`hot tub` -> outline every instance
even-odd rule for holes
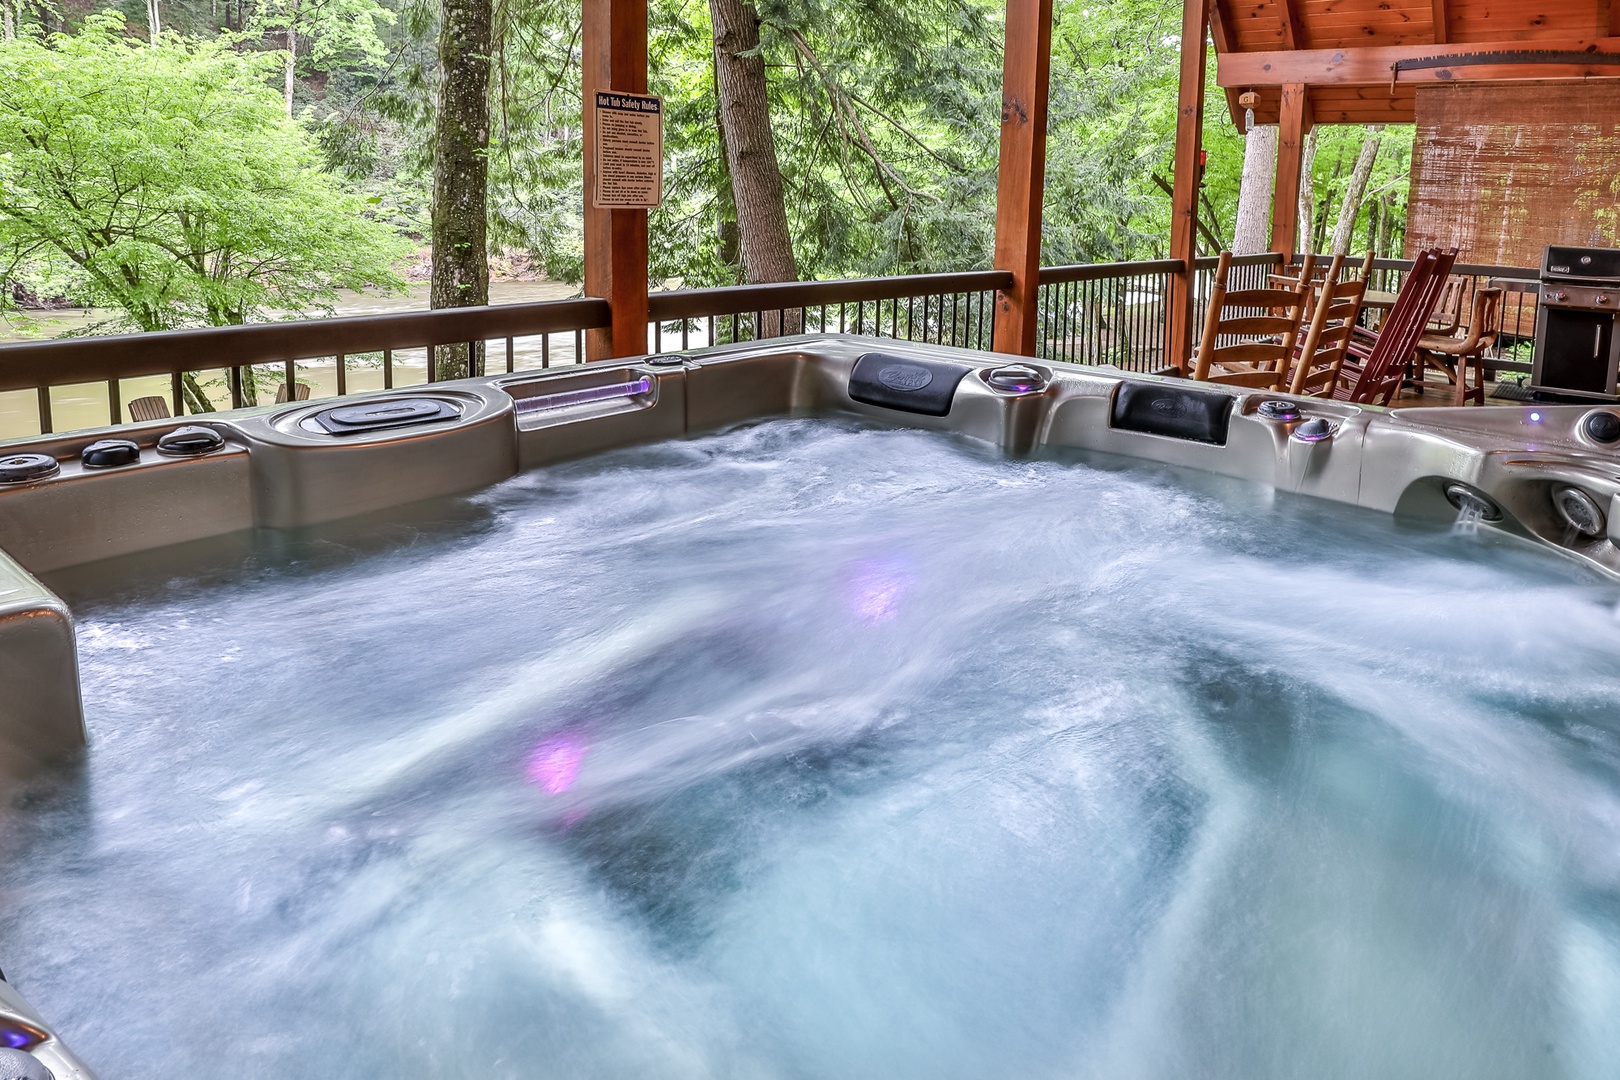
[[[1620,893],[1615,506],[1620,421],[1598,408],[1378,410],[858,338],[802,338],[8,444],[0,492],[0,725],[8,795],[0,958],[40,1011],[0,985],[0,1029],[61,1077],[88,1076],[45,1017],[105,1076],[382,1076],[1601,1075],[1620,1047]]]

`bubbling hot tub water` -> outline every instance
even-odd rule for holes
[[[1526,1077],[1606,1075],[1620,1051],[1620,634],[1615,591],[1568,565],[1468,536],[1395,530],[1384,516],[1106,461],[1007,461],[962,441],[851,424],[792,419],[547,469],[394,524],[335,529],[170,580],[129,562],[119,588],[57,582],[77,597],[91,755],[81,776],[5,817],[0,954],[85,1057],[106,1077]]]

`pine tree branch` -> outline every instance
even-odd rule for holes
[[[779,27],[796,49],[821,77],[826,92],[835,109],[839,111],[848,124],[848,130],[853,133],[855,143],[872,162],[878,173],[879,180],[891,202],[898,210],[900,205],[893,195],[888,182],[884,178],[885,174],[902,190],[911,196],[939,203],[943,201],[936,196],[913,188],[906,182],[904,177],[885,160],[874,145],[866,128],[861,122],[848,93],[826,69],[801,33],[794,29]]]

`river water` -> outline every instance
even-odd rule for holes
[[[53,427],[63,431],[109,424],[109,399],[105,383],[53,387],[51,394]],[[334,316],[352,316],[428,309],[429,285],[415,282],[399,295],[344,292],[334,306]],[[113,314],[105,310],[76,308],[26,314],[38,324],[35,333],[24,336],[17,327],[0,323],[0,343],[64,335],[107,320]],[[39,411],[35,391],[0,392],[0,440],[39,434]],[[578,295],[577,287],[549,281],[491,282],[491,304],[523,303],[560,299]],[[331,359],[298,363],[297,379],[310,385],[313,399],[336,394],[335,362]],[[349,392],[383,388],[384,374],[379,357],[350,359],[346,373]],[[426,382],[426,351],[399,350],[394,357],[394,386],[414,385]],[[169,377],[121,379],[120,393],[123,404],[144,396],[172,397]],[[550,334],[549,360],[554,365],[577,362],[574,334]],[[539,336],[514,341],[514,355],[517,367],[540,367],[542,350]],[[223,371],[203,374],[204,388],[219,407],[229,407],[229,392]],[[269,403],[286,376],[279,365],[266,365],[259,369],[269,390],[264,403]],[[491,345],[489,365],[504,365],[504,354]]]
[[[1474,535],[1398,530],[1388,518],[1237,483],[1104,460],[1008,461],[967,442],[847,423],[787,420],[555,466],[403,518],[262,540],[254,553],[190,551],[180,572],[145,559],[53,581],[77,607],[91,751],[82,774],[4,817],[0,955],[7,971],[107,1080],[187,1078],[970,1078],[1608,1078],[1620,1056],[1620,638],[1616,588],[1571,565]]]

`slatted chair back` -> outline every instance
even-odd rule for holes
[[[1390,313],[1379,330],[1377,338],[1354,383],[1346,390],[1342,385],[1334,395],[1355,403],[1389,405],[1405,377],[1407,364],[1439,301],[1447,276],[1456,260],[1457,249],[1447,251],[1428,249],[1419,253]]]
[[[1257,388],[1277,389],[1285,385],[1309,289],[1308,285],[1296,283],[1290,288],[1230,289],[1228,285],[1233,253],[1223,251],[1219,257],[1200,343],[1193,367],[1193,379]]]
[[[291,391],[289,395],[289,384],[283,382],[278,388],[275,400],[277,404],[283,404],[292,401],[304,401],[309,399],[310,393],[309,385],[301,383],[291,384]]]
[[[148,396],[135,399],[128,403],[128,409],[132,422],[143,422],[167,418],[171,416],[168,403],[162,396]]]
[[[1345,257],[1338,255],[1334,256],[1318,293],[1318,298],[1298,356],[1295,360],[1288,390],[1292,393],[1331,397],[1336,389],[1368,286],[1374,255],[1370,251],[1362,261],[1359,275],[1340,279]]]
[[[1287,268],[1272,272],[1267,275],[1268,286],[1272,288],[1292,289],[1300,285],[1306,285],[1314,288],[1320,284],[1321,276],[1317,274],[1317,256],[1313,253],[1307,253],[1303,258],[1297,274],[1288,273]]]
[[[1448,276],[1443,287],[1434,313],[1426,326],[1425,333],[1453,334],[1461,323],[1463,306],[1470,282],[1468,278]]]

